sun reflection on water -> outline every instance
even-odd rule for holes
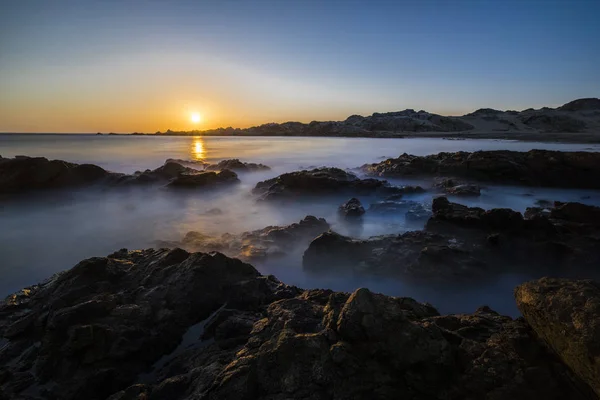
[[[205,158],[205,155],[204,142],[202,137],[194,137],[191,150],[193,157],[197,160],[201,160]]]

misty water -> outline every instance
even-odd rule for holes
[[[215,162],[230,158],[270,165],[271,171],[240,174],[241,184],[222,189],[177,192],[154,187],[127,189],[87,189],[0,199],[0,294],[4,295],[43,280],[54,273],[71,267],[84,258],[107,255],[121,248],[135,249],[156,247],[158,241],[179,241],[190,230],[213,235],[244,232],[272,225],[288,225],[310,215],[326,218],[336,232],[360,237],[405,232],[423,226],[407,225],[403,214],[381,217],[365,214],[363,229],[350,232],[337,219],[337,208],[347,197],[320,198],[298,204],[282,206],[258,203],[250,192],[257,182],[291,171],[321,166],[353,168],[405,153],[423,155],[447,151],[467,151],[504,149],[522,151],[536,149],[600,151],[600,146],[489,140],[322,138],[279,138],[99,136],[91,135],[0,135],[0,156],[9,157],[17,155],[38,156],[80,163],[93,163],[111,171],[127,173],[160,167],[168,157]],[[363,286],[389,295],[408,296],[431,303],[442,312],[470,312],[485,303],[500,312],[515,315],[517,311],[512,296],[513,287],[531,276],[505,275],[490,283],[476,287],[433,287],[423,284],[417,285],[387,278],[369,278],[348,274],[341,276],[318,276],[306,274],[302,269],[301,256],[307,244],[303,243],[286,257],[253,264],[263,273],[272,273],[284,282],[306,288],[327,288],[350,291]],[[449,198],[453,201],[483,208],[508,207],[522,212],[537,200],[579,201],[600,206],[600,191],[568,190],[488,185],[482,188],[482,196],[475,198]],[[424,203],[431,203],[432,193],[405,197]],[[395,184],[417,184],[422,182],[405,180],[391,180]],[[212,208],[222,209],[222,215],[206,214]],[[366,207],[375,199],[360,198]]]

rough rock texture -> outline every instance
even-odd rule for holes
[[[227,233],[220,236],[212,236],[193,231],[188,232],[181,242],[159,242],[158,245],[162,247],[180,247],[190,251],[201,251],[205,252],[214,251],[223,252],[229,256],[238,258],[247,261],[256,261],[284,255],[298,247],[305,246],[314,238],[330,229],[330,225],[322,218],[317,218],[313,216],[307,216],[302,220],[287,226],[269,226],[259,230],[247,232],[237,235]]]
[[[352,198],[338,208],[338,213],[341,217],[346,218],[358,218],[365,214],[365,210],[360,201],[356,198]]]
[[[7,298],[0,306],[0,335],[8,340],[0,351],[0,398],[73,400],[78,399],[142,400],[227,399],[283,400],[288,399],[382,399],[403,398],[419,400],[506,399],[588,399],[585,385],[536,339],[526,322],[499,315],[485,306],[472,314],[440,316],[432,306],[406,298],[387,297],[361,288],[351,294],[322,290],[303,291],[278,282],[275,278],[260,276],[252,266],[219,254],[188,253],[179,249],[171,251],[118,252],[106,258],[90,259],[40,285],[33,286]]]
[[[600,226],[580,221],[587,219],[581,214],[542,214],[529,212],[527,220],[521,214],[509,209],[485,210],[449,202],[444,196],[434,199],[432,207],[433,217],[428,220],[424,231],[409,232],[399,235],[378,236],[363,240],[346,237],[333,232],[324,233],[313,240],[303,255],[303,265],[306,270],[317,273],[346,273],[393,276],[430,282],[451,282],[456,280],[475,283],[482,280],[490,280],[501,274],[516,273],[537,276],[560,273],[564,276],[600,276],[596,266],[600,263],[600,248],[598,244]],[[575,203],[566,203],[562,209],[586,210],[592,217],[600,208],[588,206],[581,208]]]
[[[424,157],[404,154],[397,158],[362,166],[363,171],[369,174],[382,177],[433,176],[451,176],[480,181],[538,186],[574,188],[585,188],[596,189],[600,188],[600,181],[589,177],[600,175],[600,153],[586,152],[569,152],[538,150],[532,150],[528,152],[521,152],[500,150],[492,151],[441,153]]]
[[[120,251],[108,257],[84,260],[70,270],[55,276],[45,283],[28,288],[6,299],[0,306],[0,336],[9,340],[0,351],[0,386],[5,396],[12,399],[21,393],[21,398],[72,399],[103,399],[134,382],[162,356],[175,350],[182,336],[190,326],[206,318],[222,306],[251,312],[277,299],[294,296],[296,291],[271,278],[263,277],[250,265],[220,254],[189,253],[180,249],[168,250]]]
[[[539,280],[525,283],[516,288],[515,293],[517,304],[521,312],[535,332],[560,358],[563,362],[595,391],[596,395],[600,396],[600,285],[596,282],[587,280],[581,281],[573,281],[565,279],[556,279],[544,278]]]
[[[216,164],[206,166],[206,170],[212,171],[231,170],[241,172],[264,171],[269,170],[271,168],[263,164],[250,163],[242,162],[238,159],[230,159],[226,160],[223,160]]]
[[[455,179],[444,178],[438,180],[434,182],[434,187],[440,189],[447,194],[458,196],[463,196],[467,197],[474,196],[480,196],[481,192],[481,188],[477,185],[463,182],[455,180]]]
[[[80,186],[117,179],[122,174],[113,174],[97,166],[89,164],[76,164],[58,160],[50,160],[40,157],[18,156],[14,158],[0,158],[0,193],[15,193],[43,189],[56,189]]]
[[[360,179],[355,175],[338,168],[318,168],[316,169],[299,171],[283,174],[275,178],[260,182],[256,186],[253,190],[254,194],[260,195],[262,200],[292,199],[298,196],[323,195],[335,195],[347,193],[354,194],[369,194],[378,193],[382,194],[403,193],[402,188],[391,186],[387,181],[375,179]]]
[[[228,170],[222,170],[218,172],[209,172],[187,173],[180,174],[169,182],[166,186],[174,188],[198,188],[226,184],[238,183],[240,182],[235,172]]]

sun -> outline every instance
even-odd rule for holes
[[[195,112],[193,112],[192,114],[191,112],[190,118],[191,122],[197,124],[195,123],[199,123],[201,121],[201,117],[199,113]]]

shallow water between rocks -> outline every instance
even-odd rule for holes
[[[239,174],[241,184],[226,189],[177,192],[156,188],[140,188],[124,190],[90,189],[31,195],[0,199],[0,296],[43,280],[52,274],[71,267],[81,260],[92,256],[104,256],[121,248],[133,249],[155,247],[158,241],[178,241],[190,230],[208,234],[239,233],[272,225],[288,225],[310,215],[326,218],[336,232],[363,238],[375,235],[398,233],[422,228],[422,224],[408,224],[403,214],[382,217],[366,214],[362,228],[350,230],[338,221],[337,207],[349,197],[316,198],[291,205],[259,204],[250,192],[257,182],[291,171],[320,166],[353,168],[405,153],[423,155],[447,151],[469,151],[502,149],[524,151],[534,149],[600,151],[600,146],[489,140],[317,138],[249,137],[157,137],[70,135],[0,135],[0,156],[9,157],[17,155],[38,156],[80,163],[91,163],[116,172],[132,173],[137,170],[154,169],[170,158],[215,162],[230,158],[270,165],[271,171]],[[506,275],[476,287],[417,285],[383,277],[309,275],[302,270],[301,259],[306,246],[302,245],[284,257],[254,264],[261,273],[273,274],[286,283],[306,288],[328,288],[347,291],[362,287],[390,295],[407,296],[432,303],[443,313],[470,312],[485,304],[504,314],[517,315],[512,293],[517,284],[534,276]],[[484,208],[507,207],[521,212],[539,200],[577,201],[600,206],[600,191],[570,190],[482,185],[482,196],[473,198],[449,197],[451,201]],[[430,203],[433,193],[404,196],[408,200]],[[419,181],[390,180],[395,184],[425,184]],[[359,196],[366,208],[374,199]],[[206,212],[217,207],[224,212],[218,215]]]

